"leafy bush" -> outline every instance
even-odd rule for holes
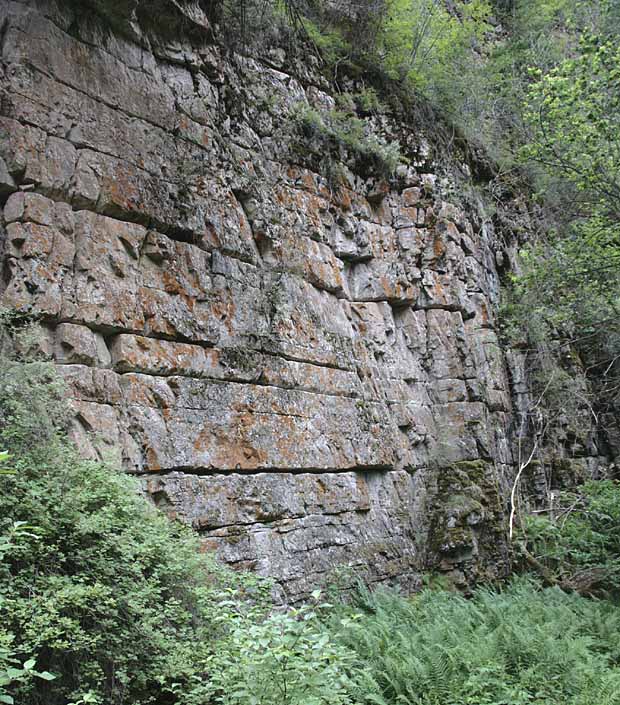
[[[618,162],[620,151],[620,139],[618,132],[620,125],[620,49],[615,40],[585,34],[574,54],[546,73],[539,69],[533,73],[535,80],[530,89],[527,117],[532,127],[532,138],[525,150],[525,156],[541,163],[573,185],[580,196],[580,205],[588,205],[589,211],[601,219],[600,227],[609,219],[613,225],[620,216],[620,166]],[[604,239],[609,235],[603,232]]]
[[[326,23],[323,17],[318,21],[306,16],[304,19],[304,26],[309,38],[319,50],[321,56],[328,66],[334,66],[351,52],[351,43],[348,41],[343,32],[344,27],[331,23]]]
[[[10,522],[27,521],[36,527],[36,533],[21,538],[4,559],[0,582],[2,624],[16,637],[14,646],[20,653],[36,655],[37,666],[57,675],[55,680],[43,685],[32,678],[15,686],[15,697],[22,703],[62,703],[91,691],[100,703],[153,702],[156,693],[192,672],[196,652],[213,637],[207,598],[207,566],[198,556],[196,540],[181,527],[170,523],[138,496],[135,482],[104,465],[83,460],[58,432],[34,443],[25,409],[17,401],[21,388],[25,399],[48,393],[49,372],[43,363],[9,365],[0,377],[0,394],[4,407],[12,410],[0,436],[2,445],[15,453],[10,462],[16,474],[2,478],[0,496],[1,531],[10,531]]]
[[[578,353],[593,385],[595,396],[592,405],[601,429],[608,432],[613,448],[617,438],[620,403],[620,241],[618,234],[620,222],[620,70],[620,52],[616,38],[586,32],[569,54],[553,68],[532,70],[525,117],[530,127],[529,142],[520,152],[526,163],[537,165],[538,181],[546,215],[537,241],[524,247],[521,253],[522,273],[515,281],[513,314],[518,327],[526,331],[532,343],[556,348],[573,349]]]
[[[546,516],[534,516],[526,518],[523,536],[527,550],[546,571],[548,578],[568,588],[585,592],[620,596],[620,485],[617,481],[606,480],[589,482],[576,490],[562,493],[552,515]]]
[[[383,63],[388,75],[395,79],[405,80],[420,91],[438,94],[448,81],[455,82],[454,69],[462,69],[464,61],[472,61],[471,49],[476,42],[482,39],[489,27],[487,23],[491,10],[487,0],[455,1],[451,12],[446,4],[432,0],[389,0],[378,39],[378,54],[383,57]]]
[[[381,113],[386,111],[386,106],[382,103],[376,90],[371,87],[365,87],[352,95],[355,104],[358,110],[365,114]]]
[[[307,605],[284,612],[275,612],[265,619],[255,610],[239,610],[239,601],[230,600],[220,603],[217,621],[228,626],[228,637],[220,642],[217,650],[206,662],[209,679],[197,685],[183,702],[189,705],[201,705],[208,701],[231,705],[344,705],[366,702],[369,693],[366,681],[353,671],[354,655],[343,645],[336,642],[320,621],[320,612],[330,607]],[[354,692],[361,696],[354,700]]]
[[[31,658],[24,660],[18,658],[13,648],[14,637],[3,625],[0,629],[0,702],[10,705],[14,704],[14,699],[8,692],[9,686],[31,680],[33,678],[41,678],[48,681],[54,680],[54,676],[48,672],[40,672],[35,669],[36,660]],[[17,541],[24,537],[39,538],[30,532],[31,527],[23,522],[10,522],[5,533],[0,533],[0,565],[11,554]],[[8,452],[0,452],[0,476],[14,475],[14,471],[5,469],[3,465],[8,459]],[[0,614],[3,608],[4,598],[0,592]]]
[[[361,610],[362,616],[341,625],[334,623],[331,628],[340,634],[341,641],[357,653],[359,669],[366,669],[381,689],[382,697],[373,699],[376,703],[422,705],[559,705],[615,705],[620,699],[620,676],[617,631],[620,627],[620,612],[612,605],[567,594],[556,588],[541,590],[535,583],[522,579],[513,582],[502,592],[479,589],[469,601],[452,593],[426,591],[409,600],[389,591],[363,592],[352,607],[341,609],[337,617]]]

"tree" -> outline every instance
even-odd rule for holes
[[[523,309],[530,321],[537,321],[539,331],[560,345],[570,344],[580,355],[598,391],[595,413],[600,412],[611,436],[618,435],[620,360],[620,47],[610,36],[585,34],[574,54],[547,72],[533,71],[534,81],[529,91],[526,119],[531,127],[531,141],[523,150],[524,158],[541,166],[541,186],[547,205],[553,205],[552,225],[544,238],[524,252],[524,275],[518,281]]]

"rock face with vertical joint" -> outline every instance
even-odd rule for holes
[[[514,476],[515,387],[518,356],[511,352],[510,367],[498,338],[499,268],[512,246],[472,199],[461,194],[470,181],[465,163],[440,161],[422,131],[389,115],[374,120],[374,128],[400,143],[406,158],[388,179],[343,157],[337,178],[320,170],[311,157],[312,145],[298,128],[300,111],[333,109],[333,91],[312,61],[289,60],[283,50],[252,58],[222,48],[201,6],[176,0],[134,1],[3,0],[0,4],[0,195],[3,205],[3,306],[38,320],[44,349],[57,363],[75,407],[74,438],[87,456],[116,452],[127,471],[139,474],[157,506],[196,527],[206,546],[230,564],[274,577],[283,600],[295,602],[342,569],[361,573],[370,583],[393,582],[414,590],[426,570],[441,570],[461,585],[506,568],[505,518],[506,492]],[[578,441],[584,471],[591,472],[599,455],[586,427]]]

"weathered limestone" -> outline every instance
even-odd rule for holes
[[[348,180],[334,186],[295,151],[295,112],[300,104],[323,108],[334,104],[324,80],[303,66],[274,68],[256,59],[228,58],[213,44],[205,15],[191,4],[156,0],[173,39],[152,35],[144,3],[90,2],[88,23],[69,0],[6,0],[0,8],[1,45],[0,188],[4,258],[2,305],[37,317],[76,407],[74,434],[84,453],[95,455],[115,448],[127,469],[145,476],[145,487],[159,506],[195,526],[208,546],[229,562],[276,577],[283,599],[298,600],[340,566],[362,571],[370,581],[396,581],[413,588],[426,569],[442,569],[460,581],[475,578],[492,559],[501,571],[502,507],[496,489],[511,476],[513,404],[507,366],[495,326],[500,283],[495,254],[503,246],[491,225],[482,223],[476,211],[445,199],[449,184],[437,176],[422,135],[409,134],[412,167],[400,166],[395,181],[364,179],[347,169]]]

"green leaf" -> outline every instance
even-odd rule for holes
[[[11,678],[15,679],[20,678],[24,675],[24,670],[22,669],[17,669],[13,667],[8,667],[5,672],[8,677]]]
[[[36,673],[37,677],[38,677],[44,680],[49,681],[56,680],[57,676],[47,671],[42,671],[44,672],[38,672]]]

